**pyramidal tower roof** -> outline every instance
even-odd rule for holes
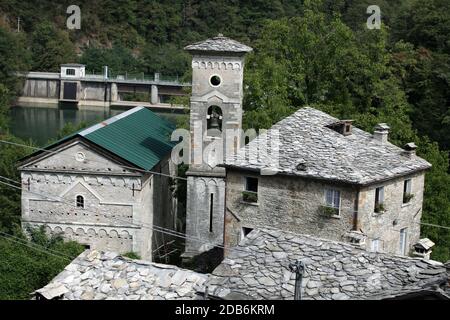
[[[189,45],[185,47],[185,50],[190,51],[198,52],[199,51],[223,53],[231,53],[244,54],[253,50],[252,48],[239,42],[219,34],[217,37],[212,38]]]

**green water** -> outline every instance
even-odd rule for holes
[[[62,109],[55,107],[12,107],[10,114],[11,121],[10,128],[11,133],[25,140],[32,139],[37,145],[42,146],[46,144],[50,139],[54,139],[59,131],[63,128],[65,124],[70,122],[76,124],[83,122],[92,125],[126,111],[127,110],[107,109],[92,110]],[[167,112],[154,112],[175,124],[178,118],[183,115]]]

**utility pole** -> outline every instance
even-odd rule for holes
[[[302,298],[301,287],[302,289],[302,282],[303,274],[305,270],[305,265],[302,261],[298,260],[299,261],[294,262],[289,265],[291,272],[296,272],[295,289],[294,296],[294,300],[301,300]]]

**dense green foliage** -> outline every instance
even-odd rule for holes
[[[30,299],[33,291],[42,287],[49,283],[50,280],[63,270],[67,264],[84,250],[84,247],[74,242],[65,242],[59,237],[47,237],[43,229],[30,230],[31,239],[29,240],[22,236],[13,237],[1,235],[0,240],[0,300],[11,299]]]
[[[255,52],[248,57],[245,82],[244,123],[247,127],[266,128],[304,105],[316,107],[341,118],[352,118],[361,129],[371,131],[377,122],[387,122],[392,128],[390,140],[400,146],[413,140],[419,145],[419,154],[433,164],[433,168],[427,173],[423,219],[427,223],[450,226],[450,185],[448,152],[450,143],[450,8],[449,0],[302,0],[211,1],[189,0],[152,1],[120,0],[78,1],[81,8],[82,30],[68,30],[65,26],[67,16],[66,9],[72,2],[68,0],[57,2],[46,0],[36,2],[17,0],[2,0],[0,6],[0,75],[0,134],[6,135],[5,127],[8,104],[18,87],[18,80],[12,75],[14,70],[28,70],[53,71],[63,62],[84,62],[90,71],[101,72],[103,66],[108,65],[112,74],[129,73],[152,75],[155,71],[166,75],[179,75],[189,79],[189,56],[181,49],[187,44],[221,33],[254,46]],[[18,221],[18,194],[3,188],[0,192],[0,225],[12,230]],[[437,243],[432,257],[441,260],[449,260],[450,234],[447,229],[423,226],[422,233]],[[13,160],[23,156],[23,150],[1,146],[0,173],[16,178]],[[367,7],[374,4],[381,6],[383,27],[380,31],[366,29]],[[15,33],[17,15],[21,17],[22,25],[21,33]]]

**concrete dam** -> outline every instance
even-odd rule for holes
[[[37,72],[17,73],[24,81],[22,96],[18,98],[17,104],[21,106],[34,105],[69,105],[75,107],[126,107],[143,106],[158,110],[184,111],[184,106],[171,103],[171,97],[185,96],[189,94],[190,83],[183,83],[175,79],[164,79],[157,73],[150,79],[143,76],[139,78],[126,75],[120,75],[113,77],[108,76],[107,67],[105,73],[101,75],[86,74],[85,65],[75,64],[66,64],[61,66],[60,73]]]

